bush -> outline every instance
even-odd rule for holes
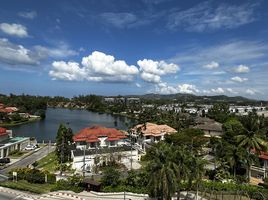
[[[69,180],[62,180],[64,179],[57,181],[55,185],[51,190],[51,192],[61,190],[68,190],[78,193],[83,191],[83,189],[80,185],[79,187],[79,184],[73,184],[73,182]]]
[[[110,186],[114,187],[120,184],[120,172],[116,169],[112,167],[107,167],[103,172],[103,178],[102,176],[101,183],[105,186]]]
[[[48,179],[47,179],[49,183],[54,183],[56,180],[56,178],[54,174],[51,174],[48,172],[41,171],[36,169],[26,168],[16,168],[18,169],[14,169],[9,172],[9,177],[12,178],[13,176],[13,172],[17,172],[17,179],[20,180],[26,180],[30,183],[38,183],[42,184],[45,183],[45,178],[46,174]]]

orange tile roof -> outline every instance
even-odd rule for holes
[[[73,136],[73,140],[76,142],[80,141],[93,142],[97,142],[100,140],[97,138],[102,137],[108,137],[107,141],[113,141],[120,140],[126,138],[127,138],[126,134],[123,132],[114,128],[108,128],[100,126],[91,126],[93,127],[88,127],[81,130],[76,134]]]
[[[146,123],[146,126],[143,125],[145,124],[140,124],[135,126],[134,129],[135,133],[140,127],[142,132],[144,136],[148,136],[152,135],[153,136],[161,136],[163,134],[172,134],[178,132],[175,129],[167,125],[159,125],[152,123]]]

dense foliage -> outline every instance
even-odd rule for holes
[[[59,163],[64,163],[68,161],[70,161],[71,155],[71,150],[73,147],[73,133],[71,128],[68,128],[62,124],[60,124],[60,125],[57,132],[56,141],[56,152],[57,158]]]

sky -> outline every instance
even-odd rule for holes
[[[0,93],[29,94],[36,95],[63,96],[70,97],[81,94],[118,95],[156,93],[162,94],[185,93],[200,95],[217,95],[242,96],[254,99],[268,100],[268,1],[222,0],[199,1],[195,0],[180,1],[174,0],[61,0],[54,1],[18,0],[0,1]]]

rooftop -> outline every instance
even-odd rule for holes
[[[126,134],[122,131],[118,130],[114,128],[108,128],[100,126],[91,126],[93,127],[88,127],[81,130],[77,133],[74,135],[73,140],[76,142],[80,141],[91,142],[98,142],[100,137],[107,137],[107,140],[110,141],[115,141],[127,138]]]
[[[142,124],[137,125],[132,129],[136,132],[140,129],[144,136],[151,136],[149,135],[157,136],[161,136],[163,134],[170,134],[178,132],[173,128],[169,126],[164,124],[165,125],[159,125],[152,123],[146,123],[146,125]]]

